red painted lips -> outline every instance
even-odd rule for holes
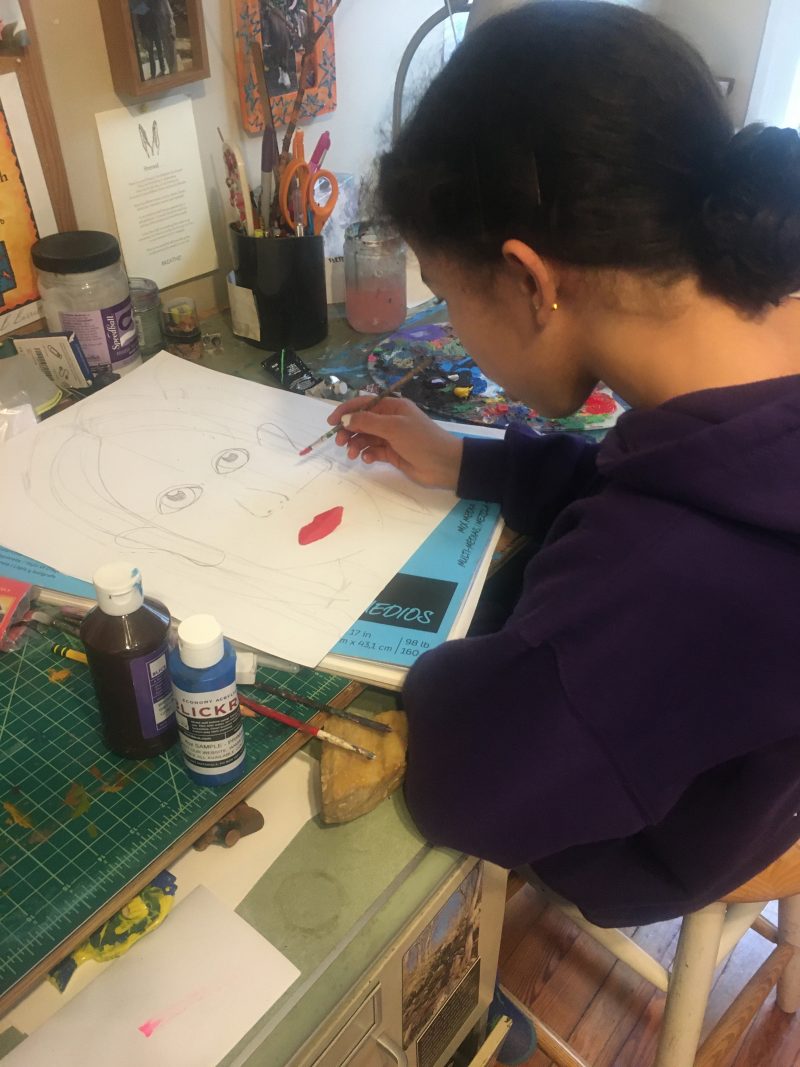
[[[342,506],[337,506],[315,516],[313,520],[299,529],[298,543],[305,546],[325,538],[335,531],[341,523],[344,510]]]

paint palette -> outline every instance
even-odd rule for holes
[[[579,411],[564,419],[547,419],[525,404],[507,397],[501,387],[485,377],[466,351],[448,322],[407,326],[382,341],[368,356],[368,367],[372,378],[382,388],[389,387],[422,359],[434,354],[433,367],[404,387],[403,394],[432,415],[450,420],[503,428],[515,423],[526,424],[541,432],[564,431],[602,431],[612,427],[626,408],[604,385],[596,388]]]
[[[137,880],[151,868],[155,874],[175,855],[174,845],[181,839],[181,851],[232,805],[231,794],[246,795],[273,769],[294,751],[301,735],[269,719],[245,719],[248,777],[226,789],[197,786],[185,774],[178,745],[157,759],[130,762],[112,754],[104,747],[88,668],[53,657],[48,641],[34,635],[19,653],[0,654],[0,1009],[6,993],[32,971],[56,962],[86,935],[73,936],[87,923],[86,936],[106,917],[100,914],[117,894],[123,893],[119,907],[138,891]],[[290,689],[316,702],[329,703],[345,690],[354,695],[345,679],[305,669],[295,675],[261,669],[259,680]],[[275,698],[272,704],[305,721],[314,716],[314,711]]]

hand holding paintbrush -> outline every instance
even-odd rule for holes
[[[415,377],[430,366],[433,361],[434,356],[428,356],[419,362],[396,382],[383,390],[373,397],[362,398],[358,401],[341,405],[327,421],[332,422],[335,418],[335,425],[316,440],[299,452],[300,457],[307,455],[337,433],[349,431],[349,416],[357,410],[364,411],[369,410],[377,406],[381,401],[398,392]]]
[[[362,397],[347,401],[335,409],[328,420],[334,427],[300,455],[304,455],[335,434],[337,444],[346,446],[349,459],[361,458],[364,463],[384,462],[394,466],[416,483],[428,487],[456,489],[463,450],[462,438],[446,431],[429,418],[410,400],[389,395],[390,390],[384,390],[379,396],[368,398]],[[393,389],[400,387],[428,364],[425,360],[394,385]]]

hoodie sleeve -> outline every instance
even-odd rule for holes
[[[461,499],[478,499],[501,504],[504,519],[512,529],[542,539],[558,513],[576,498],[586,493],[597,474],[596,458],[599,445],[580,436],[560,433],[544,435],[538,434],[525,427],[511,426],[502,441],[466,437],[457,491]]]
[[[495,635],[449,642],[424,655],[410,671],[402,695],[409,722],[409,744],[405,794],[410,813],[428,841],[489,860],[509,869],[579,844],[631,835],[647,822],[608,755],[571,708],[561,686],[555,654],[548,645],[532,647],[508,627]]]

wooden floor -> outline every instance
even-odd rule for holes
[[[650,1067],[665,997],[545,902],[531,886],[525,885],[507,903],[499,968],[500,982],[571,1044],[594,1067]],[[798,1067],[800,1063],[800,1014],[788,1017],[775,1006],[773,991],[725,1067]],[[750,930],[715,978],[705,1027],[712,1027],[732,998],[773,947]],[[637,929],[634,939],[663,962],[668,963],[674,952],[679,926],[677,921]],[[527,1067],[551,1067],[551,1061],[538,1052],[528,1062]]]

